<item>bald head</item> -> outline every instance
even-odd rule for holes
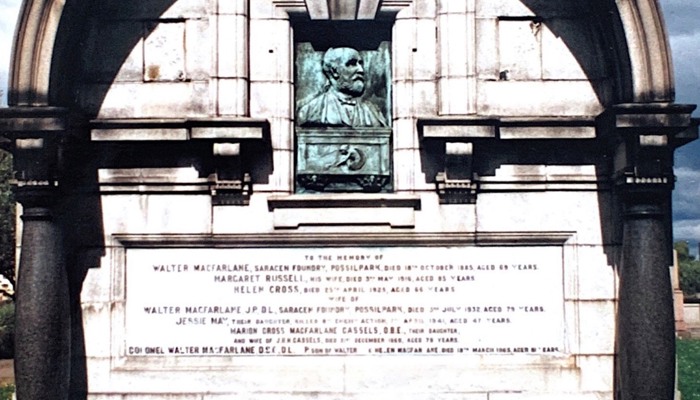
[[[332,88],[340,92],[357,97],[361,96],[364,91],[364,62],[359,52],[353,48],[344,47],[340,48],[331,48],[325,52],[322,62],[322,69],[329,81]]]

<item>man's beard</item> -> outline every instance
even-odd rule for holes
[[[342,93],[348,94],[354,96],[352,97],[357,97],[361,96],[364,92],[365,86],[364,80],[360,79],[353,79],[339,83],[338,90]]]

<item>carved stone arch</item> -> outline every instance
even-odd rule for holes
[[[669,102],[674,100],[674,81],[670,49],[665,25],[657,0],[616,0],[626,40],[632,71],[632,102]],[[16,32],[11,68],[9,98],[9,105],[38,106],[49,104],[49,85],[54,47],[59,23],[63,14],[65,0],[26,0],[22,6]],[[379,12],[395,12],[412,4],[413,0],[395,0],[391,1],[369,0],[273,0],[276,6],[291,12],[307,12],[312,19],[373,19]]]
[[[670,49],[663,17],[657,0],[599,0],[578,7],[587,8],[596,18],[592,22],[601,35],[597,40],[607,52],[606,56],[610,77],[614,80],[617,92],[612,99],[615,103],[673,102],[674,86]],[[519,0],[537,16],[539,10],[548,8],[543,2],[534,0]],[[555,34],[561,34],[565,42],[568,38],[573,39],[573,33],[566,30],[561,30]],[[580,54],[579,57],[587,57],[587,54]]]
[[[16,30],[10,76],[10,87],[8,99],[9,104],[15,106],[44,106],[49,104],[49,85],[51,70],[51,64],[54,53],[54,46],[59,24],[64,10],[65,0],[25,0],[22,5]]]
[[[675,95],[675,88],[670,48],[665,23],[657,0],[616,0],[626,39],[632,71],[632,78],[633,102],[673,102]]]

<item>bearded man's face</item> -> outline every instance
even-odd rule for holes
[[[342,55],[336,68],[337,76],[337,88],[340,92],[357,97],[361,96],[363,93],[365,88],[364,73],[364,61],[357,50],[347,48]]]

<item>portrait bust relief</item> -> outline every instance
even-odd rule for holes
[[[379,108],[370,101],[363,99],[366,84],[365,79],[365,64],[362,55],[355,49],[348,47],[330,48],[324,53],[321,64],[321,69],[327,80],[323,90],[310,100],[297,103],[297,125],[302,126],[335,126],[358,127],[386,127],[387,123]]]
[[[333,192],[391,192],[391,54],[390,29],[368,29],[363,31],[359,26],[342,25],[308,25],[299,30],[299,41],[295,43],[295,82],[296,193]],[[351,40],[343,44],[343,39]]]
[[[389,43],[381,43],[376,50],[359,50],[353,47],[340,45],[318,50],[314,49],[310,43],[299,43],[297,47],[296,64],[296,125],[308,127],[387,127],[391,126],[390,105],[390,74]]]

